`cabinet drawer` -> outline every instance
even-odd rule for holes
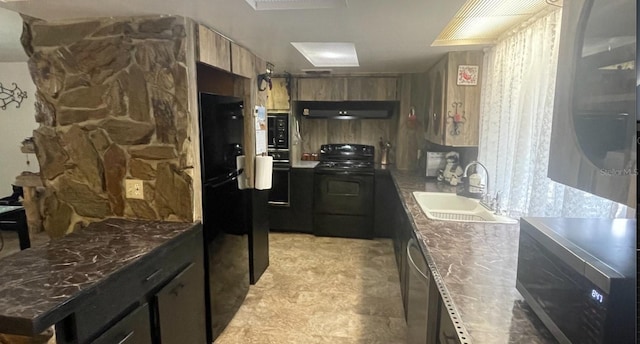
[[[140,262],[139,269],[133,278],[134,282],[134,288],[144,294],[146,294],[156,289],[178,273],[181,269],[188,265],[203,250],[201,241],[192,240],[195,242],[189,244],[185,243],[165,248],[155,256]]]
[[[91,343],[96,344],[152,344],[150,327],[149,308],[147,304],[144,305],[136,309],[120,321],[114,325],[94,341]]]

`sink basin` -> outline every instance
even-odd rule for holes
[[[463,222],[490,223],[514,224],[519,222],[517,220],[504,216],[496,215],[480,204],[479,200],[469,198],[450,193],[428,192],[413,192],[413,195],[422,210],[428,218],[437,220]]]

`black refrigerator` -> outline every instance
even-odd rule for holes
[[[199,93],[200,121],[201,158],[203,189],[203,230],[205,250],[206,294],[208,327],[207,332],[208,342],[213,342],[220,334],[231,320],[244,300],[249,288],[250,282],[254,284],[268,265],[268,228],[267,197],[259,190],[239,190],[237,178],[244,171],[236,166],[236,157],[243,154],[243,131],[244,121],[242,100],[238,98]]]

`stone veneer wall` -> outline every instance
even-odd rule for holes
[[[53,237],[58,237],[92,222],[109,217],[192,221],[192,180],[186,172],[189,146],[189,99],[186,48],[185,18],[170,16],[159,17],[111,18],[69,22],[47,22],[25,17],[22,41],[29,58],[30,73],[38,90],[36,97],[36,120],[41,126],[33,133],[43,182],[47,188],[44,213],[44,229]],[[144,179],[144,200],[125,199],[125,179]]]

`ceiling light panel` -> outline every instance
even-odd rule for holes
[[[249,5],[256,10],[292,10],[315,9],[340,8],[347,8],[346,0],[246,0]]]
[[[467,0],[434,42],[432,46],[450,45],[492,44],[503,33],[509,29],[525,21],[549,6],[545,0]]]
[[[359,67],[359,64],[355,47],[353,43],[339,42],[290,42],[306,59],[316,67]]]

